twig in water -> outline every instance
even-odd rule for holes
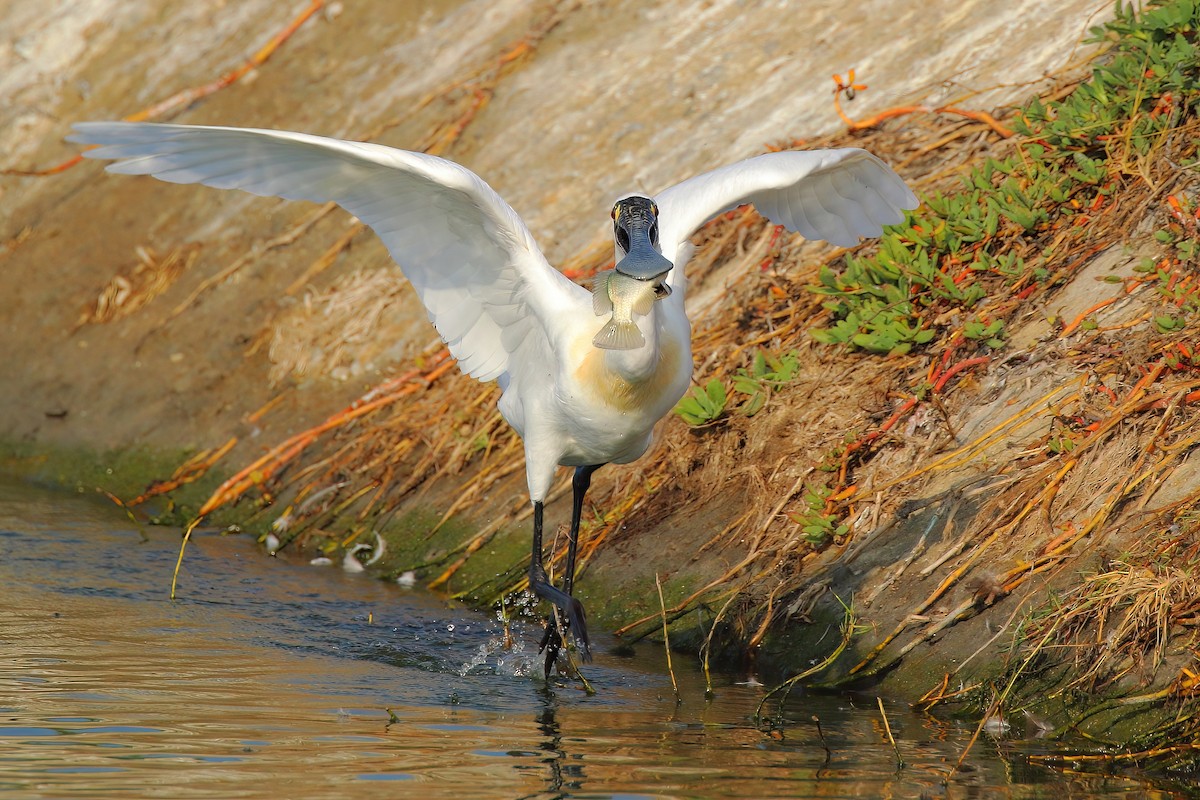
[[[681,701],[679,689],[673,669],[670,651],[668,629],[664,599],[661,584],[657,571],[655,575],[656,584],[660,601],[660,608],[662,616],[662,623],[667,664],[677,705]]]
[[[579,664],[575,660],[572,647],[565,648],[570,670],[581,683],[587,696],[593,696],[597,694],[596,691],[579,668]],[[560,626],[560,631],[565,631],[565,626]]]
[[[570,642],[567,627],[561,616],[558,608],[554,607],[552,612],[553,616],[552,620],[563,643],[563,648],[561,652],[565,653],[568,663],[568,669],[573,676],[579,679],[587,696],[595,696],[597,692],[583,674],[573,655],[574,644]]]
[[[898,769],[903,769],[905,765],[895,740],[883,705],[882,698],[877,697],[878,706],[881,714],[886,733],[895,753]]]
[[[511,650],[514,645],[514,640],[512,634],[510,617],[507,610],[506,603],[507,595],[502,595],[500,599],[500,612],[503,629],[503,647],[507,650]]]
[[[716,695],[712,687],[709,665],[709,659],[711,651],[712,640],[718,624],[732,601],[737,598],[739,591],[733,590],[713,620],[713,621],[705,641],[701,649],[703,657],[702,661],[706,684],[705,697],[710,700]]]
[[[948,782],[961,768],[968,754],[974,745],[987,722],[999,708],[1002,695],[993,700],[986,711],[982,716],[972,736],[960,756],[958,760],[945,779]],[[1007,692],[1012,685],[1011,681],[1008,688],[1004,691]]]
[[[170,594],[170,600],[176,599],[176,588],[178,576],[186,547],[194,530],[203,518],[202,513],[192,520],[187,527],[182,538],[181,544],[176,564],[173,573]]]
[[[819,716],[813,715],[812,720],[815,724],[821,744],[826,754],[825,762],[826,764],[832,759],[832,752],[828,745],[824,735]]]
[[[137,529],[143,543],[148,542],[149,538],[146,534],[142,522],[133,512],[129,505],[112,493],[102,488],[97,487],[97,491],[108,497],[112,502],[123,510],[128,518],[134,523]]]

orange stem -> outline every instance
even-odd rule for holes
[[[237,498],[254,486],[262,484],[298,455],[324,433],[391,403],[404,396],[415,393],[450,370],[456,362],[444,351],[441,358],[448,358],[424,376],[420,385],[410,382],[421,373],[415,371],[391,380],[373,390],[316,426],[290,437],[225,482],[211,495],[198,512],[199,518]],[[406,384],[391,390],[400,383]]]
[[[951,377],[966,369],[979,365],[988,363],[991,357],[985,356],[980,356],[974,358],[966,359],[956,364],[941,374],[933,388],[933,393],[939,393],[944,387]]]
[[[1060,338],[1064,338],[1072,333],[1092,314],[1116,302],[1119,298],[1114,297],[1100,302],[1090,307],[1075,318],[1067,325],[1064,328],[1060,334]]]
[[[987,113],[982,111],[973,111],[950,106],[933,107],[922,105],[900,106],[885,110],[862,120],[854,120],[842,111],[840,96],[843,86],[835,94],[835,110],[850,130],[861,130],[873,127],[888,119],[915,113],[943,113],[959,115],[985,124],[1003,138],[1011,138],[1015,132]]]

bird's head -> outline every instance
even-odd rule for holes
[[[669,287],[663,282],[667,274],[673,266],[672,262],[661,254],[659,241],[658,206],[649,198],[632,194],[619,200],[613,206],[612,214],[617,261],[615,267],[617,273],[642,281],[653,281],[659,299],[670,293]]]

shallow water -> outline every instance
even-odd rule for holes
[[[979,741],[964,767],[945,781],[974,727],[937,722],[893,703],[887,711],[905,766],[899,770],[873,698],[805,697],[791,703],[791,722],[777,739],[756,729],[752,718],[763,689],[719,675],[714,700],[706,703],[697,670],[676,658],[683,699],[677,706],[660,650],[648,645],[629,658],[611,655],[613,641],[600,638],[598,655],[586,673],[599,693],[589,697],[573,683],[541,681],[534,625],[518,627],[518,649],[503,650],[496,620],[434,597],[344,572],[267,558],[247,537],[200,536],[188,550],[177,602],[167,597],[179,532],[155,528],[139,531],[115,511],[74,497],[0,483],[0,796],[74,798],[613,797],[1140,797],[1153,788],[1134,779],[1071,776],[1024,763],[1021,744]],[[828,754],[812,720],[819,716]]]

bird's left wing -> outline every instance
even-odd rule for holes
[[[823,239],[844,247],[857,244],[860,236],[879,236],[884,225],[903,221],[903,210],[917,207],[918,200],[901,178],[880,159],[857,147],[825,150],[776,152],[755,157],[690,178],[658,194],[660,238],[664,255],[674,261],[678,250],[710,218],[748,202],[771,221],[812,239]]]
[[[444,159],[368,143],[351,142],[291,132],[220,127],[102,122],[77,124],[70,140],[100,146],[84,153],[89,158],[117,160],[107,168],[109,172],[152,175],[165,181],[241,189],[259,195],[323,202],[334,201],[374,229],[415,288],[432,321],[464,372],[482,381],[495,379],[509,368],[509,358],[533,336],[545,336],[546,321],[566,307],[591,308],[588,293],[549,266],[522,220],[500,196],[470,170]]]

